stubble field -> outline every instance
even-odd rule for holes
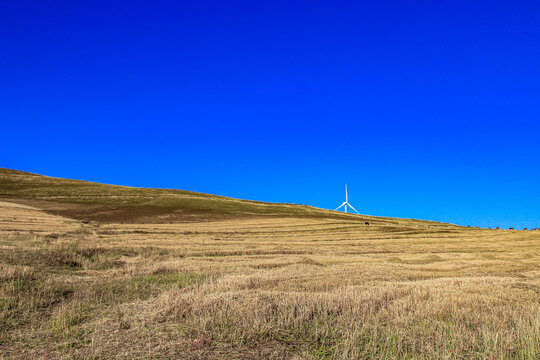
[[[128,223],[77,220],[6,200],[0,203],[0,354],[1,358],[144,359],[408,359],[538,359],[540,355],[540,231],[506,231],[468,228],[422,221],[375,218],[349,216],[341,218],[309,216],[243,216],[165,223]]]

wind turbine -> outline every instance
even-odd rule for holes
[[[351,207],[358,215],[359,213],[348,201],[347,189],[347,185],[345,183],[345,193],[346,197],[345,202],[343,202],[338,208],[334,209],[337,210],[344,206],[344,212],[347,213],[347,206]]]

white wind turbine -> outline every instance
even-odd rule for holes
[[[345,202],[343,202],[338,208],[334,209],[337,210],[344,206],[344,212],[347,213],[347,206],[350,206],[358,215],[359,213],[348,201],[347,189],[347,185],[345,183],[345,193],[346,197]]]

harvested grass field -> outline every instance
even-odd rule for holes
[[[288,211],[259,214],[251,206],[265,206],[263,202],[244,205],[242,214],[233,214],[230,207],[218,215],[190,208],[191,217],[146,212],[138,221],[117,217],[119,205],[107,203],[107,210],[81,201],[58,201],[59,195],[48,188],[45,195],[14,187],[0,183],[0,264],[0,354],[1,358],[136,359],[540,359],[540,231],[516,231],[477,229],[424,221],[343,215],[288,205]],[[74,203],[76,217],[67,216]],[[139,199],[136,206],[147,206]]]

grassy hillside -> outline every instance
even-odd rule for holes
[[[51,213],[83,220],[127,222],[164,222],[191,221],[226,218],[232,216],[290,216],[349,219],[379,223],[398,224],[401,220],[387,218],[348,214],[301,205],[272,203],[243,200],[207,194],[179,190],[139,188],[101,184],[85,181],[55,178],[14,170],[0,168],[0,198],[41,208]],[[436,223],[411,220],[410,222],[435,225]]]

